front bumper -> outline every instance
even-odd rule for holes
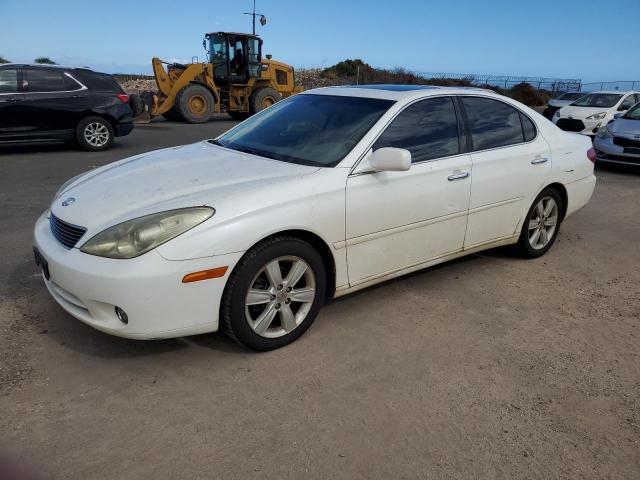
[[[578,118],[573,118],[571,119],[563,117],[553,117],[553,122],[561,129],[590,136],[594,136],[602,125],[605,125],[609,120],[605,119],[595,120],[590,120]]]
[[[596,152],[596,161],[601,162],[625,164],[636,165],[640,165],[640,153],[640,149],[626,148],[613,143],[613,138],[603,138],[596,136],[594,140],[594,148]],[[639,153],[635,153],[637,150]]]
[[[122,260],[103,258],[82,253],[78,248],[67,249],[55,239],[51,232],[48,218],[43,214],[36,223],[34,233],[34,245],[47,263],[49,279],[43,277],[47,289],[60,306],[74,317],[99,330],[117,336],[140,339],[170,338],[216,331],[218,327],[219,305],[228,276],[241,256],[242,252],[225,255],[182,261],[168,261],[154,250],[133,259]],[[188,273],[221,266],[229,266],[225,277],[183,284],[181,279]],[[123,323],[116,314],[116,305],[127,313],[128,323]]]

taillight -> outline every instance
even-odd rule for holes
[[[591,162],[595,164],[596,160],[596,153],[594,149],[595,148],[590,148],[587,152],[587,157]]]
[[[128,103],[129,101],[129,95],[125,94],[117,94],[117,98],[124,103]]]

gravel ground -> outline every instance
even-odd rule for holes
[[[146,150],[185,143],[214,135],[233,124],[223,117],[206,125],[192,126],[164,122],[138,127],[131,136],[118,140],[115,149],[98,155],[66,150],[63,146],[0,147],[0,240],[4,248],[0,270],[0,451],[30,465],[45,478],[101,479],[180,478],[541,478],[628,479],[640,477],[640,237],[638,171],[623,169],[599,169],[597,190],[591,203],[564,224],[556,246],[543,258],[531,261],[517,260],[504,250],[489,251],[404,277],[329,303],[305,337],[285,349],[261,354],[247,352],[218,334],[144,343],[107,336],[69,317],[49,297],[32,262],[31,227],[62,181],[84,170]]]

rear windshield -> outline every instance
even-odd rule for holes
[[[616,105],[623,95],[619,94],[610,94],[595,93],[591,94],[588,94],[577,100],[571,104],[572,106],[589,107],[597,107],[610,108]]]
[[[308,94],[300,94],[282,101],[252,117],[211,143],[231,149],[291,163],[324,167],[333,167],[345,157],[395,101],[356,97]]]
[[[122,93],[122,88],[118,83],[111,75],[89,71],[77,70],[70,73],[91,90],[98,91],[113,92]]]

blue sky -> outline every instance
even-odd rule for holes
[[[418,71],[580,78],[584,81],[607,80],[640,80],[640,34],[635,26],[640,15],[640,0],[602,0],[468,1],[391,1],[329,0],[309,2],[286,0],[257,0],[257,11],[266,14],[269,23],[257,29],[265,42],[265,53],[272,53],[275,58],[297,66],[328,66],[346,58],[361,58],[372,65],[389,68],[399,66]],[[207,31],[250,31],[250,17],[241,14],[251,9],[251,0],[221,1],[210,0],[136,1],[106,0],[95,2],[68,0],[0,0],[0,55],[14,61],[31,61],[38,56],[49,56],[59,63],[91,67],[109,72],[149,73],[151,57],[185,61],[196,55],[203,59],[202,36]]]

